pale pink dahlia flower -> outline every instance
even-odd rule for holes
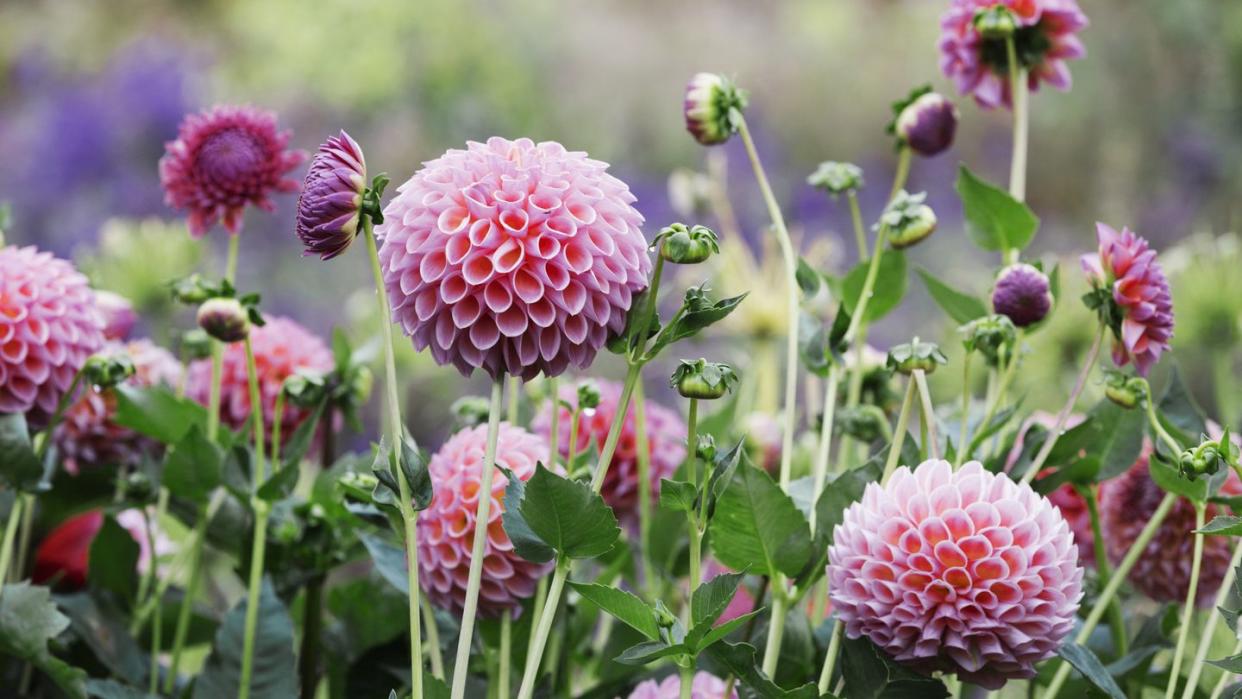
[[[305,249],[304,255],[316,254],[323,260],[332,259],[345,251],[359,231],[363,194],[367,187],[365,158],[359,144],[343,130],[336,136],[329,137],[313,157],[299,197],[295,231]]]
[[[1098,252],[1085,255],[1081,258],[1082,267],[1093,287],[1111,289],[1112,299],[1120,310],[1120,327],[1113,330],[1116,334],[1113,350],[1114,363],[1121,367],[1133,360],[1139,374],[1145,376],[1164,351],[1168,350],[1174,327],[1174,316],[1168,280],[1147,241],[1123,226],[1121,233],[1102,223],[1097,223]]]
[[[490,138],[485,144],[470,142],[466,150],[451,150],[429,163],[399,188],[399,195],[384,209],[384,223],[376,229],[382,240],[380,256],[394,317],[419,350],[429,347],[437,363],[452,364],[466,376],[479,367],[494,378],[504,373],[529,379],[541,373],[554,377],[571,366],[586,368],[610,335],[621,332],[634,296],[646,288],[651,264],[640,228],[643,221],[628,186],[606,172],[607,165],[556,143]]]
[[[87,280],[72,264],[32,247],[0,247],[0,413],[27,413],[27,419],[35,427],[41,427],[55,410],[58,403],[89,356],[103,345],[104,320]]]
[[[325,374],[334,368],[334,359],[330,350],[321,339],[293,320],[281,317],[269,317],[265,326],[251,328],[249,337],[254,352],[266,433],[270,436],[275,419],[275,404],[286,378],[301,370]],[[222,423],[235,430],[242,430],[249,424],[251,413],[244,343],[227,344],[223,354],[220,415]],[[191,363],[186,394],[204,405],[208,405],[211,379],[211,360],[203,359]],[[290,438],[296,429],[309,415],[309,411],[286,400],[283,407],[281,440]]]
[[[635,687],[627,699],[678,699],[680,695],[680,677],[675,673],[659,681],[652,679],[644,681]],[[705,671],[698,671],[694,676],[690,695],[692,699],[736,699],[738,695],[736,689],[726,696],[725,692],[728,688],[727,682]]]
[[[240,233],[244,208],[251,204],[267,211],[274,210],[271,194],[297,192],[299,182],[285,175],[305,160],[306,155],[303,151],[287,149],[292,132],[279,130],[274,113],[245,106],[217,106],[203,112],[187,115],[180,125],[177,139],[165,144],[166,152],[159,162],[159,172],[167,206],[186,211],[190,234],[196,238],[201,237],[219,221],[230,234]]]
[[[131,302],[122,296],[113,292],[101,290],[95,290],[96,302],[102,315],[104,323],[103,334],[107,340],[120,341],[128,339],[137,321],[137,315]]]
[[[1193,504],[1186,498],[1178,499],[1129,574],[1130,583],[1150,598],[1159,602],[1182,602],[1188,592],[1194,545],[1195,513]],[[1108,556],[1115,565],[1123,558],[1166,494],[1149,476],[1149,461],[1152,445],[1147,442],[1139,459],[1126,473],[1103,484],[1101,490],[1101,524]],[[1197,597],[1199,605],[1210,605],[1229,567],[1233,544],[1229,537],[1205,536]],[[1242,496],[1242,481],[1231,471],[1221,490],[1221,496]],[[1217,514],[1228,514],[1228,510],[1216,505],[1207,505],[1204,521],[1211,521]]]
[[[457,432],[430,459],[429,469],[436,490],[430,507],[419,513],[418,544],[420,581],[431,600],[439,607],[460,615],[464,605],[476,526],[476,516],[486,448],[487,426],[481,425]],[[505,610],[520,611],[522,600],[533,595],[538,580],[551,571],[552,563],[536,564],[518,556],[502,524],[508,478],[498,470],[493,479],[478,612],[484,618],[498,617]],[[495,463],[507,469],[524,482],[534,475],[537,463],[548,461],[548,444],[543,438],[506,423],[501,423]]]
[[[623,521],[632,519],[636,514],[639,494],[638,469],[638,449],[635,408],[632,400],[626,414],[615,452],[604,480],[601,493],[607,503]],[[679,414],[650,400],[646,400],[645,411],[648,444],[651,457],[648,487],[654,500],[658,498],[660,478],[671,478],[686,455],[686,426]],[[581,411],[575,453],[580,454],[590,449],[592,444],[602,450],[609,431],[617,416],[622,389],[618,382],[597,380],[601,398],[598,408]],[[558,449],[562,457],[568,457],[571,425],[571,412],[562,405],[559,420]],[[535,418],[532,429],[546,437],[551,433],[551,409],[546,406]],[[560,388],[561,400],[576,405],[576,386],[567,385]]]
[[[942,34],[938,44],[941,55],[941,70],[953,80],[961,94],[970,94],[981,107],[988,109],[1012,104],[1006,41],[1000,38],[983,38],[973,21],[977,12],[1001,3],[1013,13],[1017,26],[1014,36],[1017,61],[1029,71],[1028,82],[1030,90],[1036,90],[1043,81],[1060,90],[1069,90],[1072,80],[1066,61],[1084,57],[1087,52],[1076,34],[1089,23],[1075,0],[954,0],[941,19]]]
[[[948,461],[929,460],[913,470],[901,466],[886,485],[868,484],[862,499],[847,509],[829,550],[828,576],[831,601],[850,638],[867,637],[902,663],[920,672],[955,672],[961,679],[994,690],[1010,679],[1034,677],[1035,664],[1054,655],[1062,640],[1071,632],[1081,595],[1083,570],[1077,564],[1077,549],[1063,516],[1047,499],[1004,475],[990,473],[973,460],[954,472]]]
[[[66,410],[55,432],[55,444],[60,451],[67,471],[76,474],[81,468],[104,465],[131,466],[138,464],[144,453],[157,454],[161,444],[115,423],[116,397],[110,389],[101,392],[89,387],[80,390],[78,398]],[[182,364],[169,352],[145,338],[125,343],[111,343],[104,351],[123,353],[131,359],[136,372],[125,382],[130,385],[144,387],[163,385],[173,389],[181,383],[184,372]]]

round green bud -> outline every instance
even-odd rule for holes
[[[730,391],[738,383],[738,376],[729,365],[722,363],[710,363],[703,359],[696,360],[682,360],[670,379],[670,386],[676,389],[683,397],[702,400],[712,400],[720,398]]]
[[[926,192],[911,195],[902,189],[894,198],[873,228],[876,230],[887,229],[890,246],[895,249],[903,249],[915,245],[928,237],[936,230],[937,218],[933,210],[924,203]]]
[[[188,360],[205,359],[211,356],[212,339],[202,328],[194,328],[182,333],[180,345],[182,352]]]
[[[115,387],[126,380],[134,374],[135,368],[131,357],[123,351],[106,351],[89,357],[82,368],[82,378],[88,384],[103,389]]]
[[[689,227],[681,223],[675,223],[661,230],[659,236],[660,242],[660,255],[667,262],[678,264],[697,264],[705,261],[714,253],[719,253],[718,237],[715,232],[705,226],[697,225]]]
[[[920,370],[927,374],[933,373],[938,365],[947,364],[947,359],[935,343],[922,342],[916,337],[912,342],[894,346],[888,353],[886,365],[890,370],[907,375],[912,374],[915,370]]]
[[[601,401],[601,394],[598,384],[593,381],[587,380],[578,384],[577,389],[577,401],[579,410],[592,410],[598,407]]]
[[[860,190],[864,185],[863,170],[858,166],[851,163],[832,161],[826,161],[819,164],[817,168],[807,179],[808,184],[833,196]]]
[[[997,3],[991,7],[981,9],[974,14],[973,22],[976,29],[985,40],[1004,40],[1014,35],[1017,27],[1017,21],[1011,10],[1001,3]]]

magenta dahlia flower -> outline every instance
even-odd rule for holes
[[[652,679],[644,681],[635,687],[627,699],[680,699],[680,677],[675,673],[659,681]],[[736,689],[726,696],[729,683],[705,671],[698,671],[694,676],[690,695],[691,699],[737,699],[738,695]]]
[[[1188,591],[1193,555],[1194,537],[1192,533],[1196,527],[1194,505],[1186,498],[1179,497],[1129,574],[1129,581],[1139,590],[1157,602],[1183,602]],[[1100,497],[1102,530],[1108,555],[1113,564],[1119,564],[1166,494],[1149,476],[1149,459],[1153,446],[1147,441],[1138,460],[1126,473],[1103,484]],[[1233,543],[1229,537],[1205,536],[1197,599],[1199,605],[1209,605],[1227,572],[1231,559]],[[1221,490],[1221,496],[1242,496],[1242,481],[1231,471]],[[1205,521],[1229,511],[1210,503],[1206,508]]]
[[[106,340],[119,341],[127,340],[137,321],[137,315],[131,302],[122,296],[113,292],[96,289],[95,294],[97,305],[102,315],[104,324],[103,333]]]
[[[420,581],[429,598],[439,607],[460,615],[465,602],[487,438],[487,425],[481,425],[457,432],[430,459],[429,470],[436,487],[432,504],[419,514],[418,542]],[[533,595],[538,580],[552,571],[552,563],[538,564],[528,561],[517,554],[502,524],[507,477],[497,470],[493,479],[478,612],[484,618],[498,617],[505,610],[520,611],[522,600]],[[501,422],[495,462],[525,482],[534,475],[537,463],[548,461],[549,447],[544,439],[518,427]]]
[[[913,470],[901,466],[885,486],[869,483],[861,500],[848,508],[829,548],[828,576],[831,601],[850,638],[865,636],[902,663],[920,672],[955,672],[961,679],[994,690],[1010,679],[1034,677],[1036,663],[1052,656],[1072,629],[1082,590],[1083,569],[1077,565],[1077,550],[1064,517],[1047,499],[1002,474],[989,473],[977,462],[969,462],[955,472],[946,460],[929,460]]]
[[[244,208],[251,204],[267,211],[274,210],[271,194],[297,192],[298,181],[285,177],[287,173],[302,163],[307,156],[303,151],[287,149],[292,132],[279,130],[274,113],[245,106],[216,106],[206,111],[186,116],[180,125],[178,138],[166,144],[166,153],[159,161],[159,172],[167,205],[186,212],[190,234],[196,238],[201,237],[219,221],[230,234],[240,233]]]
[[[367,186],[365,158],[360,146],[343,129],[338,136],[329,137],[312,158],[310,168],[304,181],[297,208],[296,234],[304,246],[306,255],[319,255],[322,260],[332,259],[346,250],[359,230],[363,198]]]
[[[1139,374],[1145,376],[1169,345],[1174,330],[1174,316],[1168,280],[1147,241],[1124,227],[1120,233],[1103,223],[1097,223],[1099,248],[1097,253],[1084,255],[1080,262],[1091,284],[1098,289],[1108,289],[1118,312],[1109,315],[1121,321],[1119,327],[1114,327],[1113,360],[1120,367],[1133,361]]]
[[[1011,105],[1008,57],[1005,38],[984,38],[973,22],[977,12],[1002,4],[1010,10],[1017,24],[1013,36],[1018,61],[1028,72],[1029,89],[1036,90],[1043,81],[1060,90],[1069,90],[1072,80],[1065,61],[1085,57],[1086,51],[1076,34],[1089,23],[1075,0],[953,0],[941,21],[942,33],[939,42],[941,71],[955,82],[960,93],[972,95],[977,103],[985,109]]]
[[[638,503],[638,450],[635,407],[632,401],[626,414],[615,452],[602,485],[601,495],[623,521],[634,520]],[[686,455],[686,425],[678,413],[647,399],[645,409],[648,444],[651,456],[648,487],[654,500],[658,498],[660,478],[671,478]],[[622,385],[611,381],[597,380],[601,399],[597,408],[581,411],[575,453],[580,454],[590,449],[592,444],[598,449],[602,449],[610,429],[616,419],[622,391]],[[572,413],[562,405],[559,420],[558,450],[563,458],[568,456]],[[551,433],[551,410],[546,405],[533,422],[532,429],[546,438]],[[572,406],[576,403],[576,386],[567,385],[560,388],[561,400]]]
[[[161,444],[114,423],[116,400],[111,390],[98,391],[88,388],[81,391],[76,401],[67,408],[55,431],[55,444],[60,451],[67,471],[76,475],[81,468],[105,465],[133,466],[139,463],[144,453],[155,454]],[[144,338],[126,343],[112,343],[106,351],[122,352],[132,360],[136,372],[125,382],[131,385],[145,387],[161,385],[174,388],[181,384],[184,367],[171,353]]]
[[[643,221],[627,185],[606,172],[607,165],[555,143],[491,138],[486,144],[470,142],[466,150],[451,150],[429,163],[399,188],[399,194],[384,210],[385,222],[376,230],[382,241],[380,256],[394,317],[419,350],[429,347],[437,363],[452,364],[466,376],[479,367],[494,378],[504,373],[529,379],[541,373],[555,377],[571,365],[585,369],[611,334],[622,332],[633,298],[647,286],[651,264],[640,227]]]
[[[269,437],[276,417],[275,405],[286,378],[300,371],[326,373],[334,368],[333,354],[321,339],[293,320],[281,317],[268,317],[265,326],[251,328],[249,337],[255,356],[265,427]],[[223,354],[220,415],[222,423],[236,430],[244,429],[249,423],[251,415],[244,342],[227,345]],[[188,378],[187,395],[204,405],[208,405],[211,379],[211,360],[203,359],[191,363]],[[282,439],[288,439],[310,412],[286,400],[281,418]]]
[[[104,318],[86,278],[70,263],[33,247],[0,247],[0,413],[27,413],[27,419],[35,427],[41,427],[55,410],[58,403],[87,359],[103,345]]]

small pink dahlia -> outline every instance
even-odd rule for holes
[[[291,131],[279,131],[275,113],[246,106],[219,105],[200,113],[187,115],[180,125],[177,139],[165,144],[166,152],[159,162],[159,172],[167,205],[188,212],[188,227],[193,238],[201,237],[219,221],[231,235],[240,232],[245,205],[254,205],[266,211],[275,210],[269,195],[297,191],[299,182],[284,176],[304,161],[306,153],[288,149]]]
[[[479,367],[494,378],[504,373],[529,379],[541,373],[554,377],[572,366],[586,368],[610,335],[621,332],[634,296],[646,288],[651,264],[640,228],[643,221],[628,186],[606,172],[607,165],[556,143],[494,137],[483,143],[470,142],[466,150],[450,150],[411,177],[384,210],[385,222],[376,230],[382,241],[380,256],[394,317],[419,350],[429,347],[437,363],[452,364],[466,376]]]
[[[137,315],[131,302],[122,296],[113,292],[101,290],[95,290],[97,304],[103,317],[104,323],[103,333],[107,340],[122,341],[127,339],[137,321]]]
[[[301,370],[325,373],[334,369],[333,354],[320,338],[293,320],[281,317],[269,317],[265,326],[251,328],[249,337],[254,352],[266,429],[269,436],[275,419],[275,403],[286,378]],[[244,343],[235,343],[226,346],[223,354],[220,415],[222,423],[237,431],[248,426],[251,414]],[[191,363],[186,394],[203,405],[208,405],[211,379],[211,360],[203,359]],[[288,439],[310,412],[286,399],[282,419],[282,439]]]
[[[436,487],[432,504],[419,514],[418,542],[420,581],[431,600],[439,607],[460,615],[464,604],[476,526],[476,515],[486,447],[487,425],[480,425],[459,432],[449,439],[430,460],[429,470]],[[537,581],[551,571],[552,563],[535,564],[518,556],[502,524],[507,478],[498,470],[493,480],[478,613],[483,618],[497,617],[505,610],[520,610],[521,601],[533,595]],[[544,439],[521,428],[501,423],[495,462],[524,481],[534,475],[537,464],[548,460],[548,445]]]
[[[686,455],[686,426],[679,414],[648,399],[644,404],[650,460],[649,487],[653,499],[658,498],[660,478],[671,478]],[[624,520],[634,519],[638,502],[638,452],[635,407],[632,401],[626,414],[615,452],[604,480],[601,493],[608,505]],[[580,415],[575,453],[580,454],[590,449],[592,444],[601,450],[616,419],[623,386],[616,382],[597,380],[601,399],[598,408],[583,410]],[[562,457],[568,457],[571,425],[571,412],[562,405],[559,420],[558,449]],[[551,431],[551,411],[546,405],[533,422],[533,430],[547,438]],[[561,387],[561,400],[571,405],[576,404],[576,386],[567,385]]]
[[[1194,506],[1187,498],[1179,498],[1131,571],[1128,580],[1144,594],[1158,602],[1183,602],[1188,591],[1193,554],[1195,519]],[[1140,457],[1126,473],[1103,484],[1100,495],[1102,528],[1108,557],[1115,565],[1123,558],[1166,494],[1149,476],[1149,461],[1152,445],[1147,441]],[[1233,545],[1229,537],[1205,536],[1197,599],[1200,605],[1210,605],[1229,567]],[[1221,494],[1227,496],[1242,495],[1242,482],[1231,472],[1221,489]],[[1218,514],[1228,514],[1227,510],[1215,505],[1207,505],[1204,521],[1209,521]]]
[[[111,390],[98,391],[88,388],[81,391],[76,401],[68,407],[55,431],[55,443],[62,455],[67,471],[76,474],[81,468],[104,465],[132,466],[138,464],[143,453],[156,453],[160,444],[115,423],[116,400]],[[136,372],[126,381],[131,385],[145,387],[163,385],[173,388],[179,385],[185,372],[183,366],[171,353],[144,338],[126,343],[112,343],[104,350],[126,354],[132,361]]]
[[[295,232],[304,246],[306,255],[315,254],[323,260],[332,259],[346,250],[359,230],[363,196],[367,186],[365,157],[358,143],[342,130],[338,136],[329,137],[313,157],[299,197]]]
[[[1147,241],[1126,228],[1120,232],[1102,223],[1097,223],[1099,252],[1084,255],[1080,262],[1093,287],[1110,289],[1113,301],[1120,311],[1120,328],[1113,328],[1116,335],[1113,350],[1113,361],[1121,367],[1133,360],[1139,374],[1145,376],[1168,346],[1173,334],[1174,316],[1168,280]]]
[[[659,681],[652,679],[644,681],[635,687],[627,699],[678,699],[680,695],[680,677],[675,673]],[[691,699],[738,699],[736,688],[727,696],[728,682],[705,671],[698,671],[694,676],[690,695]]]
[[[27,419],[36,428],[42,426],[55,410],[58,402],[90,355],[103,345],[104,320],[87,280],[72,264],[32,247],[0,247],[0,413],[27,413]]]
[[[955,672],[961,679],[994,690],[1010,679],[1034,677],[1036,663],[1052,656],[1072,629],[1082,590],[1083,569],[1077,565],[1077,550],[1064,517],[1047,499],[1002,474],[989,473],[977,462],[969,462],[956,471],[944,460],[929,460],[912,470],[901,466],[886,485],[868,484],[861,501],[849,506],[829,548],[828,576],[831,601],[850,638],[865,636],[901,662],[920,672]]]
[[[1002,3],[1013,15],[1017,25],[1013,35],[1017,60],[1028,72],[1029,89],[1036,90],[1043,81],[1060,90],[1069,90],[1072,80],[1065,61],[1085,57],[1086,51],[1076,34],[1089,23],[1075,0],[954,0],[941,19],[942,34],[938,44],[941,55],[941,70],[956,83],[959,93],[972,95],[977,103],[985,109],[1011,105],[1007,44],[1003,38],[985,38],[976,27],[974,20],[977,12]]]

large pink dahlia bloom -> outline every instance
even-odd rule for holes
[[[160,447],[159,443],[114,423],[116,400],[111,390],[98,391],[88,388],[81,391],[75,402],[68,407],[55,432],[55,442],[62,455],[67,471],[77,473],[80,468],[101,465],[133,466],[138,463],[143,453],[153,453]],[[185,372],[182,364],[168,351],[144,338],[126,343],[111,343],[104,351],[121,353],[128,356],[134,364],[135,372],[126,382],[131,385],[145,387],[161,385],[175,387],[179,385]]]
[[[1196,523],[1194,505],[1186,497],[1178,499],[1129,574],[1129,581],[1139,590],[1152,599],[1161,602],[1182,602],[1189,588]],[[1101,523],[1107,553],[1113,564],[1120,563],[1166,494],[1149,476],[1150,443],[1145,443],[1142,455],[1126,473],[1103,484],[1101,490]],[[1229,537],[1205,536],[1197,599],[1200,605],[1210,604],[1229,568],[1233,544]],[[1242,495],[1242,482],[1231,472],[1221,489],[1221,494],[1227,496]],[[1207,505],[1204,521],[1209,521],[1218,514],[1228,514],[1227,510],[1215,505]]]
[[[300,183],[285,176],[306,159],[303,151],[287,149],[292,132],[279,130],[274,113],[245,106],[220,106],[187,117],[181,123],[177,139],[166,144],[166,152],[159,162],[159,172],[167,205],[186,212],[190,234],[200,238],[219,221],[231,235],[240,233],[245,205],[254,205],[266,211],[274,210],[271,194],[296,192]]]
[[[969,462],[955,472],[946,460],[930,460],[914,469],[899,468],[886,485],[868,484],[862,499],[848,508],[829,548],[828,576],[832,603],[850,638],[866,636],[899,661],[921,672],[946,671],[986,688],[999,688],[1009,679],[1034,677],[1036,663],[1054,655],[1062,640],[1071,632],[1081,594],[1083,573],[1068,525],[1055,506],[1028,486],[985,470],[978,462]]]
[[[486,448],[487,425],[461,430],[448,440],[430,460],[429,470],[436,487],[432,504],[419,514],[418,542],[420,581],[431,600],[439,607],[460,615],[464,605],[476,526],[476,516]],[[505,610],[520,610],[521,601],[533,595],[538,579],[550,572],[552,565],[531,563],[517,554],[502,524],[508,478],[498,470],[493,477],[478,613],[483,618],[497,617]],[[534,475],[537,463],[547,461],[549,448],[545,440],[518,427],[501,423],[496,458],[497,466],[506,468],[523,481]]]
[[[45,423],[89,356],[102,347],[104,319],[86,278],[68,262],[33,247],[0,247],[0,413],[27,413],[27,418],[36,428]]]
[[[644,219],[632,205],[635,200],[627,185],[606,172],[607,165],[554,142],[511,141],[498,137],[449,151],[427,164],[399,188],[399,195],[384,209],[384,223],[377,228],[383,272],[394,315],[419,350],[429,347],[437,363],[451,363],[466,376],[479,367],[494,378],[505,373],[529,379],[540,373],[556,376],[571,366],[586,368],[611,334],[622,332],[633,297],[647,286],[650,264],[640,227]]]
[[[1084,255],[1080,262],[1092,286],[1109,288],[1121,315],[1119,332],[1113,347],[1113,360],[1119,367],[1133,361],[1139,374],[1145,376],[1168,346],[1173,334],[1174,316],[1168,280],[1147,241],[1126,228],[1120,232],[1102,223],[1097,223],[1098,252]]]
[[[1086,51],[1076,34],[1089,23],[1075,0],[953,0],[941,21],[942,33],[938,44],[941,54],[941,70],[954,81],[961,94],[970,94],[980,106],[986,109],[1011,105],[1007,50],[1004,39],[985,39],[975,27],[974,18],[978,11],[1002,4],[1012,12],[1017,23],[1014,39],[1018,62],[1029,71],[1028,79],[1029,89],[1036,90],[1043,81],[1060,90],[1069,90],[1072,80],[1065,61],[1085,57]]]
[[[632,519],[636,514],[640,485],[638,481],[638,448],[635,406],[631,400],[614,454],[602,486],[601,496],[622,520]],[[650,460],[649,487],[653,499],[658,498],[660,478],[671,478],[686,455],[686,426],[679,414],[648,399],[644,404]],[[602,450],[612,424],[616,421],[623,386],[616,382],[599,380],[601,401],[595,409],[583,410],[580,414],[575,454],[580,454],[590,449],[592,444]],[[562,405],[559,420],[558,449],[562,457],[568,457],[570,443],[571,412]],[[539,434],[549,437],[551,430],[551,410],[546,406],[535,418],[532,427]],[[561,387],[561,400],[571,405],[576,404],[576,386],[566,385]]]
[[[332,352],[320,338],[293,320],[282,317],[268,317],[265,326],[251,328],[249,338],[254,351],[266,432],[270,436],[275,419],[275,405],[286,378],[300,371],[327,373],[335,367]],[[246,427],[251,419],[251,412],[244,342],[226,345],[222,363],[220,417],[222,423],[237,431]],[[208,405],[211,379],[211,360],[203,359],[191,363],[186,394],[204,405]],[[283,407],[281,439],[288,439],[309,414],[309,410],[301,408],[286,400]]]
[[[680,677],[675,673],[659,681],[652,679],[644,681],[635,687],[627,699],[680,699]],[[705,671],[699,671],[694,675],[690,695],[691,699],[737,699],[738,695],[736,689],[727,695],[728,683],[722,679]]]

